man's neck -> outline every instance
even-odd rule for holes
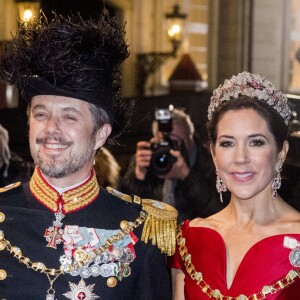
[[[48,183],[50,185],[58,191],[60,190],[64,190],[64,191],[77,186],[81,184],[88,179],[91,174],[91,172],[92,168],[91,168],[83,170],[82,168],[79,172],[77,172],[69,175],[62,178],[56,178],[50,177],[46,175],[40,170],[41,173],[44,178]]]
[[[50,185],[61,195],[62,193],[66,191],[74,188],[84,183],[89,177],[89,175],[87,178],[82,181],[71,186],[64,187],[62,188],[63,187],[58,187],[52,184],[47,181],[49,184]]]

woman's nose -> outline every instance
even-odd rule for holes
[[[248,151],[247,147],[244,145],[239,145],[241,146],[237,146],[235,153],[235,162],[240,164],[247,163],[249,162],[249,158]]]

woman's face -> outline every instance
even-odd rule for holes
[[[212,148],[213,159],[217,170],[228,190],[239,199],[248,199],[262,192],[271,193],[271,183],[276,173],[275,169],[277,164],[283,164],[288,148],[287,142],[285,143],[282,151],[278,154],[274,137],[269,129],[266,121],[253,109],[242,109],[227,112],[220,118],[217,129],[217,138],[215,148]]]

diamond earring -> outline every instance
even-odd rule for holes
[[[216,187],[218,194],[219,192],[220,198],[221,203],[223,203],[223,199],[222,192],[226,192],[227,190],[227,189],[220,176],[216,170],[216,176],[217,174],[216,181]]]
[[[273,179],[272,184],[272,198],[276,198],[278,194],[277,191],[278,190],[280,189],[281,185],[281,174],[280,174],[282,170],[282,167],[279,165],[277,165],[276,168],[276,175]]]

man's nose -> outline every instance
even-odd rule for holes
[[[54,116],[50,116],[47,121],[46,127],[48,132],[54,133],[56,132],[60,132],[61,130],[60,125],[60,121],[58,117]]]

